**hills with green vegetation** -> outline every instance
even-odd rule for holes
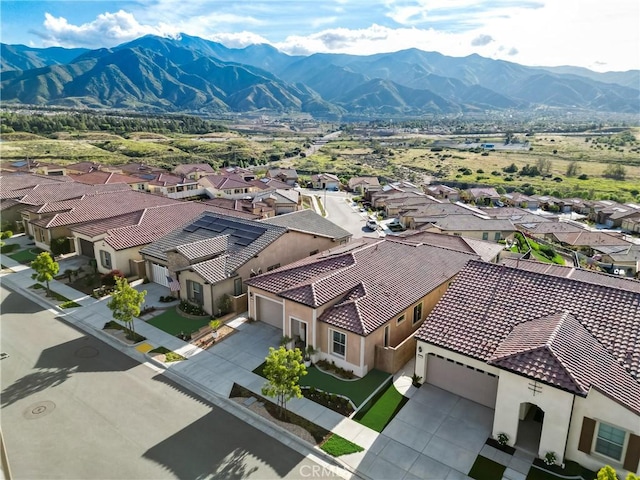
[[[427,114],[479,114],[489,111],[564,109],[579,112],[607,112],[634,114],[640,110],[640,71],[601,74],[584,69],[551,69],[527,67],[508,62],[488,59],[476,55],[460,58],[412,49],[391,53],[364,56],[340,54],[318,54],[307,56],[289,56],[267,45],[252,45],[242,49],[230,49],[221,44],[182,34],[178,39],[146,36],[113,48],[96,50],[38,49],[2,44],[2,76],[0,92],[4,102],[68,107],[115,108],[148,112],[185,112],[212,115],[230,112],[302,112],[321,118],[395,116],[414,117]]]

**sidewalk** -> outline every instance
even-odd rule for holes
[[[312,455],[319,465],[336,465],[344,469],[341,476],[348,478],[355,475],[358,466],[367,450],[372,446],[378,437],[379,433],[305,398],[295,399],[288,403],[289,410],[363,447],[365,452],[342,459],[335,459],[316,447],[310,445],[258,415],[229,399],[229,394],[234,382],[261,396],[261,389],[265,380],[251,371],[264,360],[263,356],[239,355],[237,350],[226,348],[224,342],[208,350],[203,350],[179,339],[138,319],[133,320],[135,331],[147,338],[145,348],[163,346],[186,357],[190,361],[178,362],[165,369],[156,366],[143,353],[132,346],[126,345],[102,330],[104,324],[112,319],[111,311],[106,306],[107,300],[98,300],[55,280],[49,282],[52,290],[78,303],[81,307],[62,310],[29,288],[35,281],[31,278],[32,270],[4,255],[0,255],[1,264],[11,269],[13,273],[2,272],[0,282],[48,309],[54,311],[67,322],[100,339],[143,364],[161,373],[277,439],[303,455]],[[241,330],[255,326],[245,323],[246,317],[239,316],[231,321],[236,329]],[[136,289],[143,290],[149,285],[138,285]],[[274,337],[271,343],[278,343]],[[146,301],[149,306],[154,301]]]

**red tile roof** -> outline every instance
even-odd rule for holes
[[[82,197],[84,195],[88,195],[103,192],[114,192],[132,190],[129,186],[125,184],[97,185],[86,185],[73,182],[66,182],[62,183],[52,183],[40,184],[20,190],[9,191],[3,198],[13,198],[19,200],[22,204],[39,206],[51,202],[55,202]]]
[[[640,294],[631,290],[498,265],[471,261],[461,272],[415,335],[417,339],[511,370],[537,380],[577,392],[583,392],[588,384],[613,398],[640,413]],[[584,346],[577,349],[576,342]]]
[[[275,293],[284,298],[315,308],[339,299],[338,303],[324,311],[319,320],[362,335],[367,335],[456,275],[466,262],[478,256],[427,245],[412,245],[394,240],[387,240],[365,241],[319,254],[248,280],[249,285]]]
[[[204,187],[211,187],[218,190],[246,188],[250,189],[252,186],[251,182],[247,182],[241,177],[237,175],[208,175],[199,179],[198,183]]]
[[[92,172],[81,174],[73,174],[69,176],[78,183],[93,185],[106,184],[121,183],[132,184],[143,183],[146,181],[137,177],[112,172],[102,171],[92,171]]]

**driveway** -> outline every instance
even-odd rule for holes
[[[349,456],[348,463],[355,463],[360,454],[358,470],[372,479],[466,479],[469,471],[486,440],[491,434],[494,412],[493,410],[425,383],[411,398],[398,414],[389,424],[367,452]]]

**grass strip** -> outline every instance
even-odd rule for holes
[[[384,391],[380,397],[376,400],[370,408],[365,411],[358,412],[354,418],[355,421],[372,429],[378,432],[382,432],[387,425],[407,402],[408,398],[399,393],[392,382]]]
[[[200,319],[192,319],[186,318],[178,314],[174,308],[171,308],[163,313],[148,320],[147,323],[165,332],[175,336],[181,333],[190,334],[198,330],[202,327],[208,325],[210,321],[209,317],[205,317]]]
[[[320,447],[325,452],[335,457],[360,452],[364,450],[364,448],[336,434],[332,434]]]
[[[165,355],[165,363],[170,363],[172,362],[185,360],[187,358],[175,352],[170,350],[163,346],[159,346],[148,353],[152,354],[156,353]]]

